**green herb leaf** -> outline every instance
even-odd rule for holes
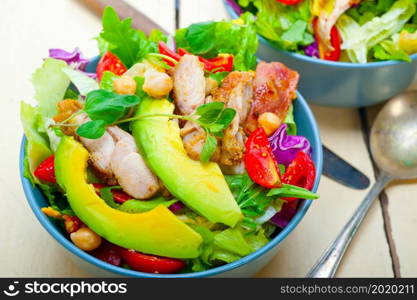
[[[77,130],[77,134],[82,137],[84,137],[90,139],[96,139],[102,137],[106,130],[106,126],[107,124],[105,121],[101,120],[93,120],[95,121],[90,121],[81,125]]]
[[[319,195],[308,190],[300,187],[288,184],[283,184],[281,188],[276,188],[272,189],[268,192],[267,196],[277,196],[281,198],[284,197],[291,197],[303,199],[318,199]]]
[[[213,49],[215,41],[213,37],[215,34],[216,26],[215,22],[210,21],[206,22],[196,23],[189,26],[187,31],[186,38],[192,49],[194,54],[202,54],[210,52]]]
[[[88,93],[84,110],[92,120],[101,120],[108,124],[110,124],[116,121],[122,117],[127,113],[127,109],[136,105],[140,102],[140,98],[135,95],[121,95],[111,92],[104,90],[96,90]]]
[[[209,77],[217,81],[218,84],[220,85],[225,77],[230,73],[228,72],[217,72],[215,73],[210,73]]]
[[[196,115],[198,115],[201,117],[197,120],[201,123],[206,125],[210,124],[216,121],[224,108],[224,103],[222,102],[213,102],[205,104],[204,104],[198,107],[196,111]]]
[[[162,204],[163,205],[167,207],[168,207],[178,201],[178,200],[174,199],[172,200],[168,200],[163,197],[159,197],[154,199],[144,201],[132,199],[127,201],[120,205],[118,209],[125,212],[130,213],[141,213],[149,211]]]
[[[207,134],[206,140],[202,149],[200,156],[200,160],[203,162],[208,162],[216,150],[217,146],[217,139],[213,136],[209,134]]]

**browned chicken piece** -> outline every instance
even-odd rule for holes
[[[296,97],[296,90],[298,83],[299,77],[298,73],[288,68],[280,62],[274,62],[268,63],[262,62],[257,65],[256,73],[253,85],[253,102],[246,122],[245,131],[249,133],[255,130],[258,126],[258,118],[262,113],[271,112],[277,115],[282,122],[284,121],[291,103]]]
[[[110,163],[114,174],[119,184],[126,193],[137,199],[148,199],[155,195],[160,189],[160,185],[158,179],[147,166],[143,158],[139,152],[134,139],[129,133],[116,126],[107,127],[107,132],[112,136],[116,143],[115,148],[112,154]]]
[[[226,166],[236,166],[241,164],[245,147],[246,136],[242,129],[248,114],[253,96],[253,87],[252,89],[254,74],[253,72],[247,72],[233,71],[223,81],[221,87],[219,88],[213,93],[214,101],[220,101],[225,103],[227,107],[232,108],[236,111],[236,115],[229,127],[225,131],[221,144],[220,164]]]
[[[200,105],[204,104],[206,84],[204,74],[204,65],[199,60],[197,56],[191,55],[183,55],[174,69],[172,76],[174,83],[174,87],[173,89],[175,102],[182,115],[189,115],[195,112],[195,111]]]
[[[78,100],[70,99],[66,99],[59,102],[58,101],[57,108],[58,114],[52,118],[57,124],[66,120],[76,112],[84,107],[83,106]],[[61,129],[64,134],[69,135],[75,135],[76,127],[71,127],[61,126]],[[68,124],[74,123],[74,120],[70,120],[69,119]]]
[[[174,98],[176,105],[182,115],[189,115],[194,113],[199,106],[205,103],[206,89],[206,80],[204,76],[204,66],[195,55],[184,55],[180,60],[172,72],[172,76],[174,83]],[[192,122],[186,122],[184,126],[181,130],[181,135],[183,139],[184,147],[189,157],[195,160],[199,160],[201,151],[205,141],[206,134],[200,126]]]
[[[82,137],[79,137],[79,139],[84,146],[86,147],[90,154],[90,160],[92,164],[96,170],[99,177],[104,180],[109,184],[116,184],[113,172],[111,166],[111,157],[113,152],[115,148],[115,143],[111,135],[106,131],[101,138],[95,139],[90,139]],[[84,113],[74,118],[76,124],[81,125],[91,120],[87,115]]]

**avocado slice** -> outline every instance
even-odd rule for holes
[[[167,189],[177,198],[209,220],[215,223],[219,222],[232,227],[242,219],[242,213],[231,192],[218,165],[212,162],[204,163],[190,159],[185,150],[180,135],[180,129],[177,122],[165,117],[153,117],[134,121],[132,125],[133,134],[149,166],[162,181]],[[165,99],[158,100],[147,98],[142,100],[137,111],[136,116],[151,114],[172,114],[174,110],[174,105]]]
[[[63,137],[55,154],[55,171],[58,184],[64,189],[70,205],[74,212],[85,224],[102,237],[119,246],[150,254],[176,258],[196,258],[199,254],[199,247],[202,241],[201,236],[181,221],[165,206],[160,205],[148,212],[144,213],[133,214],[117,210],[110,207],[96,193],[92,185],[86,182],[86,170],[89,153],[82,145],[71,137]]]

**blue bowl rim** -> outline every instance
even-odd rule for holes
[[[341,62],[330,61],[314,58],[309,56],[280,49],[269,41],[264,37],[258,34],[259,41],[266,46],[276,51],[281,52],[293,58],[304,61],[309,63],[323,65],[330,67],[339,68],[348,68],[353,69],[360,68],[358,69],[373,68],[377,68],[391,66],[395,65],[409,63],[405,61],[393,60],[374,62],[363,63]],[[234,19],[239,17],[235,10],[228,4],[226,0],[223,0],[223,2],[229,15]],[[413,60],[417,59],[417,53],[409,56]]]
[[[191,273],[175,274],[154,274],[135,271],[112,265],[100,260],[76,247],[73,243],[63,235],[40,209],[36,202],[35,196],[32,190],[33,187],[30,181],[24,177],[24,162],[26,138],[24,136],[21,143],[19,167],[21,180],[26,197],[29,204],[36,217],[41,224],[52,236],[60,244],[70,252],[83,260],[107,271],[124,276],[138,277],[143,278],[193,278],[214,276],[237,268],[250,262],[260,257],[271,250],[287,237],[292,230],[297,226],[306,213],[312,203],[312,200],[304,200],[301,204],[296,214],[282,231],[263,247],[252,253],[234,262],[217,267],[204,271]],[[305,117],[312,126],[312,130],[314,134],[314,140],[310,142],[313,145],[318,145],[318,149],[314,149],[314,157],[316,161],[316,177],[313,192],[317,191],[322,173],[323,159],[322,144],[317,123],[313,114],[305,100],[298,91],[296,101],[299,101],[302,108],[306,113]]]

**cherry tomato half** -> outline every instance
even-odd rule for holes
[[[38,166],[34,172],[34,174],[37,178],[47,182],[56,183],[56,180],[54,166],[54,155],[52,155],[47,158]]]
[[[123,75],[127,70],[126,66],[123,63],[118,57],[109,51],[107,51],[101,58],[97,66],[96,73],[98,80],[100,81],[105,71],[109,71],[113,73],[118,76]]]
[[[164,274],[170,274],[177,273],[186,266],[185,261],[177,259],[172,258],[168,258],[145,254],[131,250],[126,249],[122,249],[120,252],[121,255],[126,264],[133,269],[139,271],[151,273]]]
[[[299,3],[303,1],[304,0],[275,0],[278,2],[288,5],[294,5]]]
[[[297,154],[294,160],[290,164],[283,175],[282,180],[284,183],[293,185],[301,187],[311,191],[314,185],[316,171],[314,163],[311,159],[309,155],[301,151],[297,153]],[[287,200],[296,200],[296,198],[284,198]]]
[[[244,163],[249,176],[253,181],[262,186],[269,188],[281,187],[281,181],[277,164],[264,129],[261,127],[251,133],[246,143],[246,150],[244,154]]]

